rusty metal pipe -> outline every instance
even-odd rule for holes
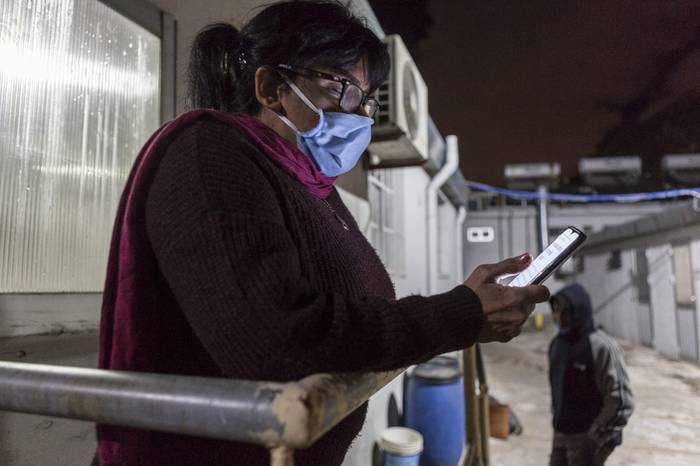
[[[476,351],[473,346],[463,350],[462,354],[464,378],[465,418],[465,425],[467,437],[467,452],[463,466],[482,466],[482,443],[480,429],[480,412],[478,398],[476,391],[477,369],[476,364]]]
[[[270,460],[270,466],[294,466],[294,450],[286,447],[278,447],[270,450],[271,457]]]
[[[486,466],[490,465],[490,422],[488,386],[482,352],[479,344],[475,344],[475,357],[478,381],[479,383],[479,405],[480,417],[481,447],[482,463]]]
[[[284,383],[261,382],[231,379],[128,372],[10,362],[0,362],[0,410],[21,412],[84,420],[107,424],[258,444],[271,448],[283,446],[295,449],[308,447],[401,372],[328,375],[324,374],[314,375],[296,382]]]

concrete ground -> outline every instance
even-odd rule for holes
[[[625,433],[625,442],[611,457],[608,464],[614,466],[630,465],[651,466],[700,465],[700,367],[689,363],[668,361],[647,348],[624,346],[636,401],[636,410]],[[491,440],[492,466],[542,466],[547,464],[551,437],[546,354],[549,336],[544,333],[525,333],[509,344],[491,344],[484,347],[487,374],[491,394],[512,406],[524,426],[524,433],[504,441]],[[88,466],[96,446],[93,423],[14,413],[0,412],[0,466]],[[95,367],[97,352],[97,335],[85,334],[0,339],[0,360]]]
[[[612,455],[606,464],[613,466],[631,465],[650,466],[662,466],[700,465],[700,367],[686,362],[675,362],[664,359],[648,348],[627,346],[622,343],[635,397],[636,409],[624,433],[624,443]],[[522,422],[525,432],[520,436],[512,436],[507,440],[491,440],[491,465],[496,466],[540,466],[547,465],[552,434],[550,423],[550,398],[547,371],[547,353],[549,337],[546,333],[525,333],[508,344],[489,344],[484,347],[487,375],[490,393],[501,401],[510,404]]]
[[[93,423],[0,411],[0,466],[89,466],[95,450],[95,431]],[[86,367],[97,367],[97,333],[85,333],[0,339],[0,360]]]

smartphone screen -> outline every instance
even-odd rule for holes
[[[515,277],[509,284],[509,286],[524,286],[541,283],[565,261],[584,241],[586,237],[581,231],[574,227],[569,227],[561,234],[539,255],[534,259],[530,266]]]

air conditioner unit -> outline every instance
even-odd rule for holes
[[[629,187],[636,185],[639,181],[642,173],[642,162],[640,157],[636,156],[618,156],[614,157],[586,158],[580,159],[578,165],[579,173],[588,185],[595,188],[612,188],[620,186]]]
[[[682,185],[696,187],[700,185],[700,154],[668,154],[663,157],[661,166],[665,178]]]
[[[512,189],[533,189],[541,185],[549,187],[557,187],[561,171],[560,163],[530,163],[528,164],[509,164],[505,166],[504,173],[508,187]]]
[[[380,104],[372,131],[372,142],[369,147],[371,168],[379,168],[418,165],[423,164],[428,158],[428,100],[427,87],[400,36],[396,35],[389,35],[384,39],[391,57],[391,70],[389,78],[377,91],[376,97]]]

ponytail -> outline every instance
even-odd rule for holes
[[[192,45],[188,70],[189,84],[189,104],[194,108],[211,108],[224,111],[236,111],[236,88],[240,70],[240,55],[241,35],[235,27],[226,23],[215,23],[207,26],[198,33]]]

